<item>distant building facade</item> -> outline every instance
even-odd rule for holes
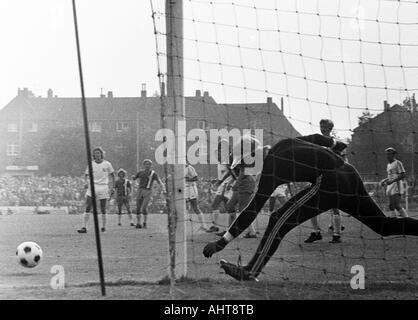
[[[65,98],[57,97],[50,88],[46,97],[36,97],[28,88],[18,90],[18,95],[0,111],[0,173],[23,174],[81,175],[86,163],[84,141],[84,133],[80,98]],[[139,97],[114,97],[113,91],[95,98],[87,98],[90,137],[92,146],[100,145],[105,149],[107,158],[114,164],[115,168],[123,167],[132,173],[141,165],[143,159],[147,158],[154,159],[155,150],[161,142],[156,142],[154,138],[157,130],[161,128],[161,96],[148,97],[144,85]],[[226,104],[218,104],[208,93],[197,90],[195,96],[185,97],[187,131],[193,128],[200,128],[205,130],[226,128],[253,129],[264,129],[264,144],[272,144],[284,138],[298,136],[299,134],[283,114],[283,103],[280,109],[269,97],[264,103]],[[205,175],[215,176],[216,171],[213,166],[200,166]],[[58,163],[52,163],[56,157],[66,154]],[[65,147],[60,145],[60,141],[65,142]],[[162,170],[157,166],[157,170]]]
[[[417,140],[418,120],[417,106],[414,95],[412,98],[401,105],[396,104],[391,107],[385,100],[383,112],[365,121],[353,130],[352,139],[347,154],[349,162],[355,166],[363,178],[368,181],[378,181],[386,176],[386,168],[387,162],[384,150],[389,147],[394,147],[398,152],[398,157],[403,163],[407,172],[408,179],[415,180],[418,161],[416,154],[418,150]]]

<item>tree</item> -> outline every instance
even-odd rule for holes
[[[86,156],[83,132],[82,127],[72,128],[60,128],[52,129],[43,139],[40,150],[42,161],[41,170],[52,175],[58,176],[61,175],[74,175],[78,176],[82,175],[86,167]]]
[[[365,110],[367,111],[363,111],[361,116],[358,117],[358,124],[361,125],[362,125],[370,121],[373,117],[373,115],[369,112],[371,111]]]

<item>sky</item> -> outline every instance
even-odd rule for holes
[[[375,0],[184,0],[184,74],[186,95],[194,95],[195,90],[207,91],[219,103],[247,103],[264,102],[269,96],[278,104],[283,96],[285,114],[298,131],[304,134],[318,132],[320,118],[331,118],[340,137],[350,137],[362,112],[369,111],[375,115],[383,110],[383,99],[393,105],[416,92],[418,88],[418,4],[411,1]],[[112,90],[115,96],[140,96],[141,83],[146,83],[149,96],[158,90],[158,69],[165,73],[165,51],[164,0],[90,0],[77,2],[83,69],[87,96],[95,97]],[[45,96],[49,87],[60,97],[80,96],[71,0],[1,0],[0,5],[0,39],[3,49],[0,54],[0,107],[5,105],[17,94],[17,88],[27,87],[37,96]],[[151,6],[155,12],[153,21]]]

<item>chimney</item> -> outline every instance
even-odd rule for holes
[[[384,109],[385,113],[387,111],[389,111],[390,107],[389,103],[385,100],[384,101]]]
[[[204,91],[203,97],[206,98],[210,97],[209,96],[209,95],[208,91]]]
[[[142,83],[141,86],[141,97],[143,98],[147,97],[146,84],[147,83]]]
[[[53,92],[52,89],[48,89],[47,93],[47,97],[50,98],[54,97],[53,96]]]
[[[283,114],[284,112],[284,100],[282,96],[281,98],[281,110]]]
[[[196,90],[195,95],[197,97],[201,97],[201,91],[200,90]]]
[[[272,104],[272,97],[267,97],[267,104]]]
[[[107,96],[109,98],[113,98],[113,92],[112,91],[108,91]]]
[[[100,98],[104,98],[105,96],[103,93],[103,88],[101,88]]]
[[[18,96],[21,96],[27,98],[32,97],[34,96],[32,92],[26,88],[20,89],[19,87],[18,92]]]

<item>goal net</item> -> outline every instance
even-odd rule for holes
[[[282,240],[278,249],[258,276],[260,282],[237,282],[223,272],[218,263],[221,258],[232,263],[246,265],[256,251],[265,231],[271,214],[308,185],[290,181],[270,197],[253,224],[257,238],[246,238],[247,230],[208,260],[202,253],[205,244],[219,239],[216,233],[203,231],[215,222],[220,231],[227,230],[230,220],[229,207],[223,202],[214,215],[213,202],[218,191],[216,182],[222,178],[217,164],[210,161],[218,143],[211,141],[213,132],[237,130],[256,135],[255,129],[262,130],[261,144],[273,146],[283,139],[321,133],[320,121],[325,118],[333,122],[331,137],[348,145],[344,155],[346,161],[356,168],[363,181],[368,194],[387,216],[402,215],[401,211],[390,211],[390,199],[380,181],[387,177],[387,147],[396,149],[396,157],[403,165],[407,176],[397,182],[402,186],[400,205],[412,219],[416,217],[415,176],[415,157],[417,110],[415,98],[418,63],[418,4],[412,1],[374,0],[370,1],[352,0],[325,1],[277,0],[206,1],[202,0],[173,1],[151,0],[160,83],[163,90],[167,84],[167,98],[161,97],[162,124],[172,118],[185,122],[183,160],[193,155],[200,160],[191,164],[198,177],[196,184],[198,192],[197,204],[204,217],[205,226],[192,203],[186,203],[187,195],[182,198],[187,213],[177,212],[175,219],[170,219],[174,248],[183,252],[171,267],[197,284],[203,299],[211,286],[219,285],[219,297],[304,298],[365,296],[373,298],[386,296],[409,297],[417,284],[417,238],[403,234],[387,237],[379,235],[346,212],[340,211],[342,231],[336,234],[335,218],[332,209],[317,217],[322,239],[309,243],[305,242],[315,230],[310,220],[294,228]],[[230,197],[232,192],[238,192],[230,185],[223,196]],[[167,188],[175,193],[176,183],[170,183]],[[329,243],[337,234],[341,243]],[[170,85],[172,94],[175,107],[170,106]],[[188,174],[187,166],[176,168]],[[176,138],[182,136],[177,126]],[[194,129],[197,133],[189,136]]]

